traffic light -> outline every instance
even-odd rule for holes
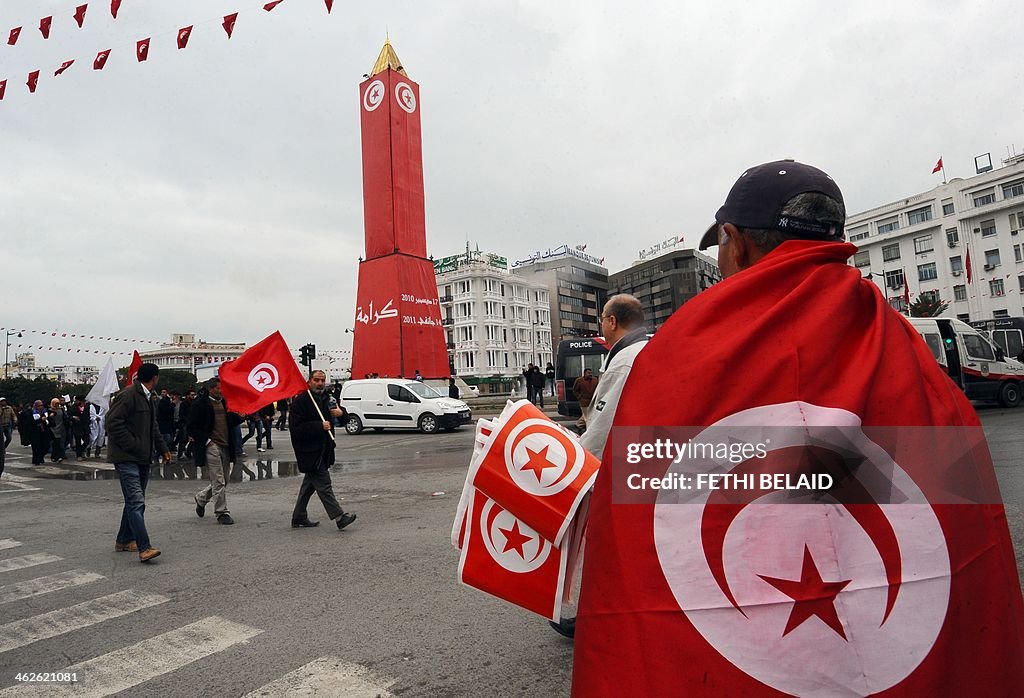
[[[316,349],[315,344],[310,343],[306,345],[309,360],[311,361],[316,359]]]
[[[300,363],[305,366],[310,366],[310,359],[308,350],[310,345],[306,344],[308,345],[303,345],[300,349]]]

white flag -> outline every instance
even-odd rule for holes
[[[100,406],[105,410],[109,409],[110,400],[110,396],[120,390],[115,369],[111,358],[108,358],[108,362],[101,372],[95,384],[87,395],[86,400]]]

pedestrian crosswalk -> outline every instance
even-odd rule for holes
[[[68,696],[98,698],[131,690],[145,693],[143,684],[182,669],[202,659],[248,643],[265,631],[216,615],[210,615],[87,660],[46,669],[61,674],[76,674],[85,680],[75,684],[45,683],[13,683],[15,676],[0,672],[0,698],[29,698],[33,696]],[[0,624],[0,655],[75,632],[87,632],[95,626],[167,603],[171,600],[161,594],[129,589],[105,595],[51,611]],[[360,665],[348,663],[337,657],[317,658],[246,694],[246,698],[281,698],[298,695],[344,696],[355,698],[390,697],[394,681],[378,677]],[[3,583],[6,574],[59,562],[62,558],[45,552],[29,553],[0,558],[0,605],[78,588],[88,589],[87,585],[108,578],[90,571],[77,569],[49,574],[22,581]],[[0,549],[22,553],[22,543],[12,539],[0,539]],[[0,666],[6,665],[1,655]]]
[[[72,570],[25,581],[0,586],[0,605],[85,584],[104,579],[103,575],[81,570]]]

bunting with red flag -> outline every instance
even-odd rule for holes
[[[104,67],[108,59],[112,49],[108,49],[103,51],[98,52],[94,60],[93,65],[93,70],[102,70]]]
[[[74,18],[79,28],[83,27],[88,5],[84,4],[77,7],[74,16]]]
[[[238,12],[224,16],[222,25],[227,35],[228,39],[230,39],[232,35],[238,15]]]
[[[28,76],[27,85],[30,93],[35,93],[37,86],[40,73],[39,69],[29,73]]]
[[[177,37],[177,46],[179,50],[186,48],[189,38],[193,28],[193,24],[189,26],[179,29]]]
[[[254,413],[271,402],[292,397],[306,389],[308,385],[279,330],[248,349],[235,360],[224,362],[218,372],[224,397],[234,411],[244,414]]]
[[[111,0],[110,11],[112,18],[117,19],[117,15],[121,5],[122,0]]]
[[[889,306],[879,289],[846,262],[857,249],[852,244],[791,240],[678,308],[637,358],[625,386],[591,500],[581,598],[574,645],[573,695],[899,696],[954,695],[1015,695],[1024,683],[1024,606],[1004,508],[996,498],[957,499],[960,488],[979,482],[998,489],[984,434],[974,409],[910,324]],[[675,437],[680,426],[692,432],[691,441],[731,446],[762,443],[765,458],[649,461],[636,466],[637,446],[654,446],[653,437]],[[841,484],[813,494],[779,490],[747,491],[745,481],[730,485],[719,476],[818,470],[822,464],[843,466]],[[639,500],[626,499],[638,472],[660,483]],[[906,448],[901,438],[916,433],[919,447],[953,438],[956,449]],[[718,475],[719,488],[696,487],[698,473]],[[786,438],[764,442],[766,430],[780,427]],[[665,386],[685,386],[684,397]]]
[[[0,81],[0,101],[2,101],[5,93],[7,82],[6,78],[5,80]]]
[[[62,62],[64,63],[54,72],[54,76],[59,76],[69,68],[76,61],[73,59]]]
[[[330,14],[332,10],[334,0],[325,0],[325,3],[328,14]]]
[[[285,0],[275,0],[268,3],[263,6],[263,9],[268,12],[272,11],[276,7],[281,4]]]
[[[137,42],[137,62],[145,62],[148,58],[151,38],[145,38]]]
[[[52,22],[52,16],[48,16],[41,19],[39,29],[44,39],[48,39],[49,38]]]
[[[7,40],[8,45],[14,46],[16,44],[21,32],[22,27],[17,27],[10,30],[8,41]]]

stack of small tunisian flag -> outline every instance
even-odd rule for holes
[[[458,579],[463,583],[556,621],[560,619],[561,602],[568,599],[571,584],[565,584],[575,570],[586,518],[586,497],[596,477],[600,462],[580,446],[576,439],[525,399],[508,405],[494,421],[478,420],[474,452],[453,527],[452,544],[461,550]]]

